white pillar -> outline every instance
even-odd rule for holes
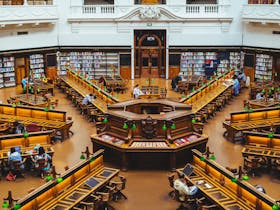
[[[279,0],[275,0],[274,3],[275,5],[279,5]]]
[[[135,76],[134,69],[135,71],[134,66],[134,47],[132,44],[131,48],[131,79],[133,80]],[[133,45],[134,42],[132,42]]]
[[[130,5],[134,5],[134,0],[114,0],[114,5],[123,6]]]
[[[169,50],[168,43],[165,45],[167,45],[166,48],[166,68],[165,66],[166,72],[166,79],[168,79],[169,75]]]
[[[169,5],[174,5],[178,6],[179,5],[186,5],[186,0],[166,0],[166,4]]]
[[[24,0],[24,4],[22,5],[28,5],[28,1],[26,0]]]

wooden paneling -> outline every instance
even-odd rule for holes
[[[16,84],[19,85],[21,84],[22,79],[26,76],[25,71],[25,67],[23,66],[21,67],[17,67],[15,68],[16,74]]]
[[[46,76],[49,78],[53,80],[54,79],[57,77],[57,68],[55,67],[47,67],[46,70]]]
[[[250,81],[253,82],[255,78],[255,69],[252,67],[244,67],[244,71],[245,75],[250,77]]]
[[[179,73],[180,71],[180,66],[169,66],[169,79],[175,78]]]
[[[129,66],[121,66],[120,69],[120,74],[123,79],[131,79],[131,67]]]

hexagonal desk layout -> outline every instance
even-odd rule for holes
[[[203,152],[205,151],[208,136],[194,132],[192,120],[193,116],[190,105],[166,100],[166,99],[139,99],[108,105],[108,110],[103,121],[103,127],[99,127],[96,134],[91,136],[94,152],[101,148],[105,149],[105,160],[112,162],[121,166],[121,169],[125,171],[129,168],[153,168],[169,169],[173,170],[191,160],[191,149],[195,148]]]

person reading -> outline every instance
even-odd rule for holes
[[[13,165],[12,162],[15,161],[20,161],[21,163],[20,168],[22,169],[24,168],[24,164],[22,162],[22,157],[21,155],[18,151],[17,152],[15,147],[11,147],[10,150],[10,152],[8,156],[8,161],[11,168],[13,169]]]
[[[87,105],[93,102],[94,101],[94,97],[92,93],[88,94],[87,94],[84,98],[82,102],[82,104]]]
[[[138,84],[136,84],[133,90],[133,97],[137,99],[137,98],[141,97],[139,96],[144,94],[143,93],[140,89]]]
[[[188,186],[186,181],[185,176],[183,173],[179,173],[178,177],[179,178],[174,181],[174,187],[179,193],[179,200],[183,201],[185,200],[185,196],[190,195],[195,195],[198,191],[198,187],[196,186]]]

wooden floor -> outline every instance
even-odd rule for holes
[[[112,203],[116,210],[171,210],[175,210],[180,204],[170,199],[167,194],[171,189],[169,185],[167,177],[170,173],[169,171],[156,170],[130,170],[122,173],[127,179],[127,189],[123,192],[128,196],[128,200],[123,200],[116,203]],[[63,172],[66,165],[70,167],[74,165],[78,161],[82,151],[84,151],[86,146],[90,146],[91,149],[90,135],[96,132],[93,125],[86,120],[63,94],[59,90],[55,90],[55,97],[59,99],[58,110],[66,110],[68,115],[73,117],[74,123],[71,130],[75,133],[71,138],[63,142],[58,142],[53,146],[55,151],[54,156],[54,164],[58,172]],[[229,117],[229,112],[234,111],[241,110],[243,105],[243,100],[248,98],[248,90],[244,90],[240,96],[234,98],[234,100],[205,125],[204,134],[209,135],[209,142],[210,150],[214,152],[216,157],[216,161],[222,164],[223,166],[236,167],[243,164],[241,152],[243,146],[234,144],[223,138],[223,132],[222,123],[224,119]],[[12,190],[14,197],[17,198],[23,197],[31,188],[35,188],[45,183],[40,177],[31,177],[27,175],[25,179],[18,179],[14,182],[7,182],[3,176],[0,185],[0,201],[3,202],[3,197],[7,197],[7,191]],[[265,187],[267,194],[276,199],[280,199],[280,173],[278,176],[269,173],[263,174],[259,177],[253,178],[250,177],[249,182],[253,184],[261,184]],[[170,80],[155,80],[153,85],[158,85],[162,87],[166,86],[168,90],[167,98],[174,100],[178,100],[182,95],[175,93],[170,90]],[[5,104],[7,98],[21,92],[20,87],[12,88],[0,89],[0,100]],[[133,85],[137,84],[146,85],[146,79],[130,81],[129,89],[125,95],[118,94],[119,100],[126,100],[130,99]]]

